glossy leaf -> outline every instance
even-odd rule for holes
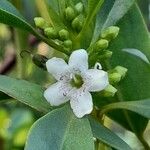
[[[111,69],[119,65],[126,67],[128,70],[128,72],[125,78],[121,81],[117,87],[118,91],[115,97],[111,99],[105,100],[101,99],[101,97],[97,94],[95,97],[96,102],[98,106],[102,106],[113,102],[126,101],[133,101],[145,99],[150,97],[150,93],[148,89],[150,88],[150,66],[142,60],[139,58],[129,54],[122,51],[122,49],[130,47],[141,50],[142,53],[145,54],[149,61],[150,57],[150,43],[149,34],[143,21],[143,19],[136,5],[124,16],[124,18],[116,25],[120,27],[120,32],[118,38],[114,40],[111,44],[110,48],[113,52],[113,54],[109,67],[107,65],[107,69]],[[110,117],[122,125],[129,130],[130,130],[137,133],[142,133],[144,130],[148,122],[148,120],[134,113],[128,112],[126,111],[116,110],[108,114]]]
[[[102,125],[91,117],[89,118],[93,134],[93,136],[101,141],[106,144],[118,150],[131,150],[131,149],[128,145],[127,143],[126,143],[118,136],[110,130]]]
[[[50,150],[48,149],[55,150],[71,150],[69,149],[78,150],[84,150],[82,149],[89,150],[94,150],[94,142],[90,126],[90,124],[87,118],[84,118],[80,119],[76,118],[70,109],[70,105],[69,107],[68,105],[53,111],[49,113],[45,116],[38,120],[32,127],[29,134],[25,148],[25,150]]]
[[[0,22],[8,25],[22,29],[30,32],[34,34],[36,34],[33,27],[27,22],[26,21],[24,18],[12,4],[6,0],[1,0],[0,3]]]
[[[40,111],[47,112],[51,110],[50,104],[47,102],[43,96],[44,90],[41,86],[32,83],[26,82],[28,81],[14,79],[6,76],[0,75],[0,91],[6,94],[15,99],[19,100],[19,101],[28,105]]]

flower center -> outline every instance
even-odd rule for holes
[[[81,75],[77,74],[73,74],[72,76],[71,74],[71,79],[70,83],[72,86],[73,87],[80,88],[83,84],[84,83],[82,78]]]

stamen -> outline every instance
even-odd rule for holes
[[[83,80],[81,76],[82,75],[75,74],[71,74],[70,76],[71,80],[70,83],[73,87],[80,88],[83,84]]]
[[[101,64],[97,62],[94,67],[94,69],[96,69],[101,70],[102,68]]]

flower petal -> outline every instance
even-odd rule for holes
[[[81,71],[82,69],[83,71],[88,69],[88,56],[87,52],[83,49],[79,49],[79,50],[74,51],[71,55],[69,59],[69,64],[68,62],[69,66],[70,66],[74,68],[75,69],[77,69]]]
[[[89,92],[82,92],[81,94],[77,94],[77,95],[72,97],[70,101],[71,107],[72,108],[74,113],[78,118],[82,118],[84,115],[89,114],[92,112],[93,108],[92,96],[91,95]]]
[[[58,106],[68,101],[69,99],[67,96],[67,95],[69,91],[69,87],[61,82],[58,82],[52,85],[44,92],[44,96],[49,103],[53,106]]]
[[[93,92],[100,91],[104,89],[108,86],[109,82],[108,80],[108,76],[107,72],[103,71],[104,70],[93,69],[89,69],[85,74],[84,78],[85,82],[85,86],[87,90]]]
[[[66,73],[69,67],[65,61],[63,59],[54,57],[51,59],[50,59],[46,62],[46,66],[49,73],[53,75],[53,76],[56,80],[60,80],[62,76],[64,76]]]

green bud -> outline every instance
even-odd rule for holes
[[[58,37],[58,34],[56,30],[52,27],[49,27],[44,29],[44,33],[48,38],[55,39]]]
[[[106,49],[107,48],[109,43],[108,40],[102,39],[101,39],[95,43],[94,49],[97,51],[97,50]]]
[[[76,17],[72,22],[72,28],[79,32],[82,28],[82,23],[78,17]]]
[[[113,53],[112,51],[106,50],[104,52],[103,50],[103,55],[100,56],[100,59],[107,59],[111,58],[111,57]]]
[[[35,65],[45,70],[46,70],[46,63],[48,59],[48,58],[45,57],[45,56],[37,54],[35,54],[34,56],[33,54],[32,60]]]
[[[119,30],[119,27],[115,26],[110,26],[112,27],[109,27],[103,31],[102,32],[101,37],[108,40],[112,40],[116,38],[118,36],[120,28]]]
[[[114,73],[110,73],[109,76],[109,82],[112,84],[120,82],[121,78],[121,75],[119,73],[115,72]]]
[[[44,29],[46,26],[46,21],[41,17],[35,17],[34,20],[36,27],[41,28],[39,29]]]
[[[120,66],[118,66],[114,68],[114,72],[115,71],[120,74],[122,79],[124,78],[128,70],[127,68]]]
[[[63,41],[65,42],[63,43],[66,48],[72,48],[72,41],[70,40],[65,40],[67,41]]]
[[[76,16],[75,13],[74,9],[71,7],[67,7],[65,10],[66,19],[69,21],[72,21],[75,17]]]
[[[116,94],[117,90],[116,88],[111,85],[109,85],[102,91],[102,95],[105,97],[112,97]]]
[[[75,8],[78,13],[79,14],[83,12],[84,6],[82,2],[80,2],[76,4],[75,7]]]
[[[59,36],[61,40],[65,40],[69,39],[69,32],[67,30],[63,29],[59,31]]]

